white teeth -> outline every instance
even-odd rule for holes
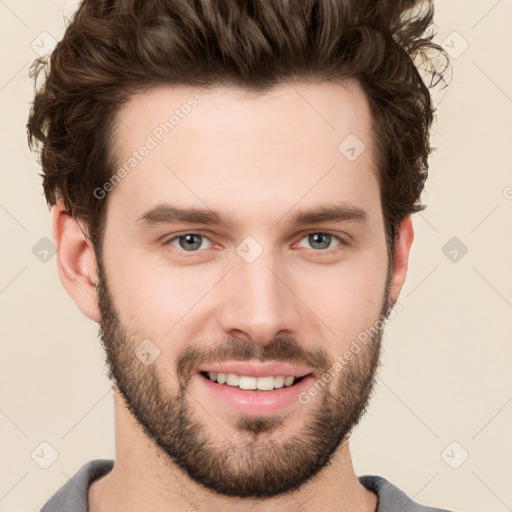
[[[284,387],[285,383],[285,377],[283,376],[279,376],[281,377],[274,377],[274,388],[278,388],[277,389]]]
[[[268,391],[290,386],[295,382],[296,378],[293,376],[266,376],[262,377],[242,376],[235,374],[227,374],[218,372],[207,372],[209,379],[220,384],[224,384],[246,390],[257,390]]]
[[[238,385],[240,389],[251,390],[252,390],[256,389],[257,385],[257,378],[255,377],[244,376],[240,376]]]
[[[294,377],[293,376],[289,376],[285,378],[284,383],[285,386],[289,386],[293,383],[294,379]]]
[[[257,380],[257,389],[262,390],[271,390],[279,387],[276,383],[277,378],[271,376],[268,376],[264,377],[259,377]]]
[[[239,376],[235,374],[227,374],[227,377],[226,384],[232,386],[238,386],[239,384]]]

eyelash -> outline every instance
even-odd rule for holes
[[[338,251],[343,247],[350,245],[338,235],[329,231],[311,231],[306,233],[301,237],[299,241],[300,241],[309,236],[315,234],[328,235],[332,237],[337,240],[339,244],[331,248],[325,249],[309,249],[315,252],[323,254],[331,254]],[[183,233],[175,235],[171,238],[163,242],[162,241],[162,245],[171,245],[172,242],[178,239],[187,235],[195,235],[208,240],[213,243],[211,239],[206,235],[196,232],[183,232]],[[179,251],[184,253],[195,254],[199,253],[202,251],[199,249],[192,251],[186,251],[180,248],[175,247]]]

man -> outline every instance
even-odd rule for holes
[[[404,512],[440,510],[418,505],[383,476],[355,476],[348,439],[366,409],[374,385],[385,319],[392,315],[405,279],[413,232],[410,215],[424,208],[418,201],[426,179],[432,107],[428,90],[412,61],[428,49],[443,51],[424,35],[434,16],[432,4],[417,12],[415,1],[260,1],[84,0],[52,55],[46,81],[37,93],[27,124],[32,144],[40,142],[45,194],[52,209],[52,226],[61,281],[82,312],[98,324],[115,393],[116,460],[91,460],[45,504],[42,511],[326,511]],[[46,64],[40,59],[33,70],[35,78]]]

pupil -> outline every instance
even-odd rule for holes
[[[312,245],[316,243],[318,243],[322,246],[316,248],[327,249],[330,243],[330,235],[328,234],[316,233],[317,234],[310,235],[310,242]],[[324,238],[323,242],[318,240],[322,238]],[[313,241],[312,243],[311,241],[312,239]]]
[[[187,250],[188,249],[196,249],[200,247],[201,243],[202,242],[198,241],[194,242],[194,238],[199,239],[198,235],[190,234],[189,235],[185,235],[181,237],[180,238],[180,245],[183,249]],[[187,241],[183,242],[184,238]]]

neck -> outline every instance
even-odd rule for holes
[[[115,398],[116,440],[116,454],[114,467],[108,474],[92,483],[89,492],[89,511],[94,512],[133,512],[143,510],[158,512],[217,510],[244,512],[295,512],[299,510],[330,512],[374,512],[377,504],[377,495],[362,486],[354,472],[347,439],[342,443],[329,464],[315,477],[298,489],[285,495],[262,499],[245,499],[218,495],[193,481],[147,437],[124,404],[117,392]]]

